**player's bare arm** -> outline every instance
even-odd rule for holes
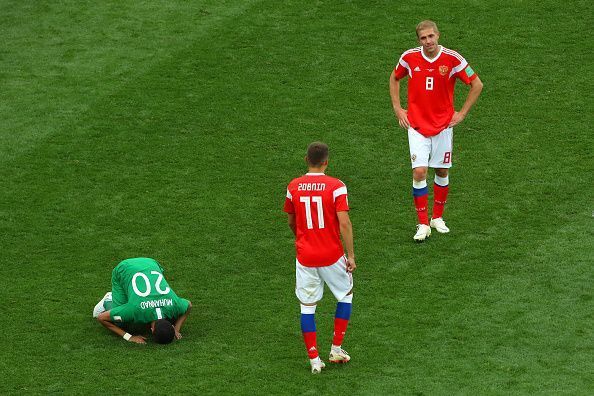
[[[455,112],[450,122],[449,127],[452,127],[462,122],[472,107],[476,102],[483,88],[483,84],[478,75],[475,79],[470,82],[471,87],[465,102],[463,106],[459,112]]]
[[[295,236],[296,236],[296,221],[295,214],[293,213],[289,213],[288,216],[288,223],[289,227],[292,231]]]
[[[401,127],[405,129],[408,129],[410,125],[408,120],[407,111],[401,107],[400,98],[400,82],[395,76],[395,71],[392,71],[390,78],[390,94],[394,111],[397,118]]]
[[[342,236],[347,252],[347,272],[353,272],[356,268],[354,249],[353,235],[352,226],[349,215],[347,211],[338,211],[337,214],[339,222],[340,232]]]
[[[128,334],[129,335],[126,331],[120,328],[113,323],[111,321],[110,315],[110,311],[105,311],[98,316],[97,319],[104,327],[118,335],[118,336],[123,337]],[[127,341],[136,343],[141,344],[146,344],[146,337],[134,335],[127,338]]]
[[[184,314],[177,319],[174,325],[175,331],[175,338],[179,340],[180,339],[182,338],[181,331],[181,329],[183,325],[191,311],[192,307],[192,303],[190,301],[189,304],[188,308]]]

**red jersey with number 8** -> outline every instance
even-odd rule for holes
[[[296,249],[297,259],[304,267],[320,267],[332,265],[344,255],[344,249],[340,237],[340,231],[337,212],[349,210],[346,185],[340,180],[321,173],[309,173],[301,177],[292,180],[288,186],[284,207],[284,211],[291,214],[295,214],[296,226]]]
[[[399,80],[408,75],[408,119],[412,128],[427,137],[437,135],[448,126],[454,113],[454,101],[453,97],[456,78],[468,85],[477,76],[464,58],[455,51],[440,46],[440,50],[435,58],[431,59],[427,58],[420,47],[414,48],[404,52],[395,68],[395,78]]]

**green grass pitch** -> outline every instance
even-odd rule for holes
[[[0,394],[362,394],[594,394],[594,206],[592,9],[590,1],[355,1],[29,1],[4,0],[0,4],[0,204],[1,291]],[[318,376],[311,376],[299,328],[299,307],[294,294],[293,242],[282,207],[287,182],[305,171],[302,159],[308,142],[320,139],[331,147],[330,173],[348,184],[358,266],[352,319],[344,345],[354,359],[345,367],[331,367]],[[391,110],[387,79],[401,52],[416,45],[414,26],[423,18],[435,19],[443,34],[439,43],[462,52],[486,86],[470,116],[456,129],[450,198],[445,215],[452,232],[419,245],[412,243],[415,222],[407,141]],[[124,257],[147,256],[160,260],[175,291],[195,303],[182,340],[167,347],[132,345],[111,335],[90,317],[93,306],[109,287],[111,269]],[[324,358],[330,345],[335,302],[328,292],[316,311],[320,349]],[[458,109],[468,88],[458,83]]]

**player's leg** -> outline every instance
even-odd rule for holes
[[[342,345],[346,332],[351,315],[352,309],[352,302],[353,296],[352,291],[342,299],[338,301],[334,321],[334,328],[333,339],[329,359],[330,363],[347,363],[351,359],[349,354],[342,348]]]
[[[449,182],[448,169],[435,168],[434,189],[434,202],[432,216],[430,223],[431,227],[436,229],[440,233],[448,233],[449,229],[446,225],[443,216],[444,207],[446,203],[449,190]]]
[[[296,295],[300,302],[301,310],[300,320],[302,333],[308,356],[310,360],[311,369],[314,374],[321,372],[321,369],[325,367],[319,356],[317,345],[317,337],[315,317],[316,305],[323,295],[323,282],[318,273],[316,268],[306,267],[302,265],[296,260]]]
[[[332,344],[329,356],[329,361],[333,363],[345,363],[350,360],[350,356],[342,347],[343,342],[351,315],[352,310],[353,290],[353,281],[352,274],[346,271],[346,258],[343,256],[339,261],[331,266],[320,268],[320,274],[338,301],[334,321],[334,330]]]
[[[127,260],[124,260],[117,265],[112,271],[111,284],[112,297],[113,303],[113,307],[117,307],[126,304],[128,300],[125,282],[122,278],[122,274],[128,264]]]
[[[435,228],[438,232],[443,233],[449,232],[449,228],[445,224],[443,217],[444,207],[447,201],[449,190],[449,178],[448,171],[452,164],[452,152],[453,132],[452,128],[447,128],[439,134],[432,138],[432,150],[430,162],[430,166],[435,168],[434,189],[434,202],[431,222],[430,223],[431,227]]]
[[[431,228],[429,227],[428,210],[428,189],[426,180],[429,161],[429,157],[431,150],[431,139],[425,137],[410,127],[408,133],[411,163],[413,170],[413,186],[412,193],[418,220],[417,231],[413,239],[420,242],[424,241],[431,233]]]

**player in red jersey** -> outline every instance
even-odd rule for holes
[[[448,169],[452,166],[452,149],[453,127],[463,120],[480,95],[483,85],[480,79],[461,55],[454,51],[438,45],[440,34],[435,23],[431,21],[423,21],[417,25],[416,31],[418,40],[421,46],[404,52],[390,77],[390,93],[394,111],[402,128],[408,129],[409,146],[413,171],[413,196],[419,223],[413,240],[421,242],[430,236],[432,227],[441,233],[450,232],[442,217],[449,189]],[[454,89],[457,79],[470,86],[467,98],[460,111],[456,112],[454,108]],[[435,168],[434,189],[434,203],[431,222],[428,217],[428,189],[426,180],[428,167]],[[400,80],[408,76],[408,111],[402,108],[400,102]]]
[[[347,363],[351,357],[341,347],[351,313],[353,284],[352,273],[356,268],[354,251],[352,226],[348,213],[347,187],[340,180],[324,174],[328,164],[328,145],[315,141],[308,146],[306,160],[309,170],[307,174],[292,180],[288,185],[284,210],[288,215],[288,223],[296,238],[296,294],[301,303],[301,327],[313,374],[320,373],[325,364],[319,357],[316,337],[315,312],[317,302],[322,299],[325,282],[338,301],[334,322],[334,334],[329,359],[332,363]],[[346,246],[347,255],[345,258],[341,235]]]

